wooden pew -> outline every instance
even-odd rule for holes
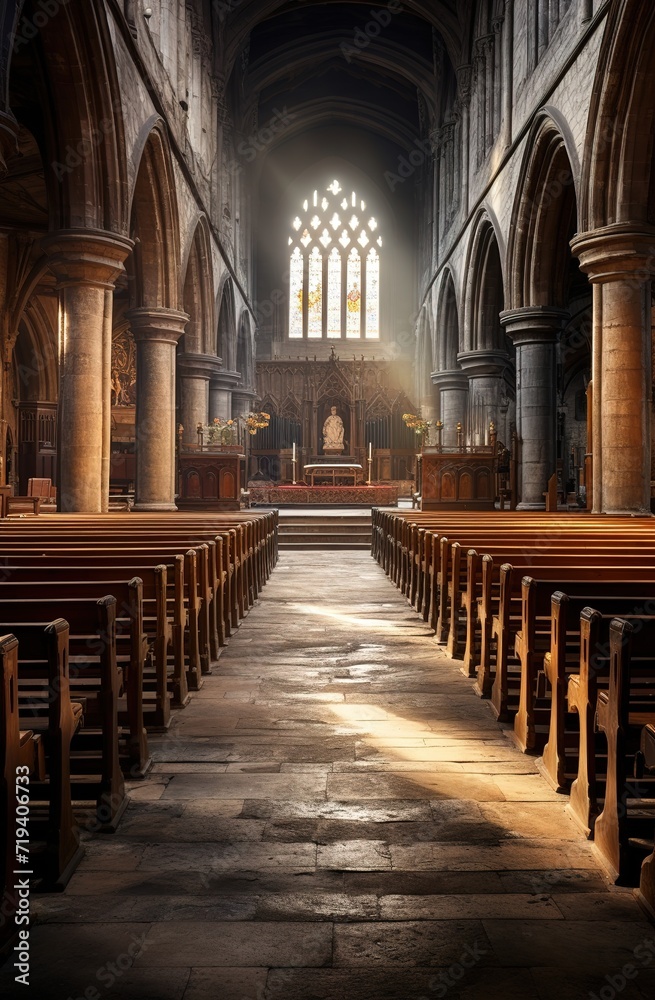
[[[630,619],[614,619],[609,626],[610,656],[608,688],[599,690],[597,697],[597,728],[604,733],[607,743],[607,772],[603,807],[594,824],[594,845],[615,878],[634,879],[636,871],[635,860],[641,865],[649,851],[645,846],[647,837],[651,838],[655,819],[653,804],[655,780],[640,777],[628,781],[629,765],[634,763],[642,727],[655,723],[655,673],[654,666],[655,620],[634,617]]]
[[[30,860],[44,888],[64,888],[82,856],[77,827],[73,816],[70,771],[71,741],[83,724],[83,703],[71,701],[69,675],[69,625],[62,618],[50,624],[12,625],[13,633],[18,642],[18,702],[21,727],[37,732],[43,741],[45,749],[45,772],[43,780],[36,776],[30,781],[30,827],[31,841]],[[38,856],[36,849],[38,839],[44,843],[43,857]],[[4,632],[10,626],[2,624],[0,630]]]
[[[575,767],[576,772],[579,747],[578,734],[567,728],[568,677],[579,674],[589,640],[583,615],[585,608],[592,605],[606,616],[641,614],[646,610],[655,612],[655,583],[630,581],[615,583],[608,581],[583,582],[567,581],[567,592],[551,592],[553,583],[525,577],[523,581],[523,623],[517,650],[521,648],[522,665],[521,696],[515,723],[517,742],[522,749],[539,749],[543,741],[536,733],[536,711],[534,696],[539,688],[539,672],[547,682],[550,695],[547,718],[547,737],[540,766],[543,775],[556,790],[568,788]],[[545,613],[549,604],[550,614]]]
[[[3,841],[2,864],[2,919],[0,923],[0,950],[4,951],[11,945],[16,933],[14,918],[18,910],[18,898],[15,888],[15,877],[13,873],[16,867],[17,773],[31,777],[42,776],[45,771],[45,760],[41,736],[30,730],[20,730],[18,691],[18,641],[12,634],[0,636],[0,804],[2,808],[2,833]]]
[[[491,704],[496,716],[503,721],[508,721],[512,713],[509,698],[512,680],[518,696],[520,680],[520,662],[516,656],[515,639],[522,626],[522,582],[526,567],[505,563],[500,568],[500,584],[498,614],[492,617],[492,639],[496,639],[496,661],[494,678],[491,690]],[[541,580],[552,582],[553,591],[559,589],[566,590],[569,580],[584,583],[601,580],[610,583],[631,582],[639,575],[644,583],[651,577],[655,583],[655,561],[652,556],[622,558],[619,554],[613,562],[607,554],[598,560],[585,555],[585,563],[581,563],[581,555],[572,554],[566,561],[560,556],[556,562],[540,565],[532,571]],[[510,665],[510,654],[513,649],[516,657],[516,667]],[[491,573],[490,564],[486,561],[482,572]],[[511,681],[510,674],[515,675]]]
[[[116,659],[116,599],[111,595],[98,600],[60,599],[33,601],[28,605],[18,600],[0,600],[0,619],[14,627],[64,617],[69,625],[69,681],[72,700],[85,703],[85,726],[73,739],[71,761],[73,801],[94,802],[101,829],[115,830],[127,804],[123,776],[120,765],[120,742],[122,734],[118,726],[119,671]]]
[[[51,603],[55,593],[58,600],[69,601],[99,599],[110,591],[116,602],[116,661],[123,674],[121,688],[125,693],[125,705],[119,704],[118,722],[126,727],[129,734],[126,747],[127,753],[124,770],[133,777],[145,776],[152,764],[144,721],[144,669],[147,651],[147,642],[143,627],[143,584],[140,578],[136,577],[127,582],[113,581],[56,582],[16,582],[0,583],[0,607],[8,601],[39,607],[41,602]]]

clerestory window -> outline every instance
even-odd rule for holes
[[[293,221],[288,242],[290,251],[289,294],[289,339],[380,339],[380,252],[383,242],[378,230],[378,222],[367,208],[367,203],[355,191],[345,192],[338,180],[334,180],[323,193],[316,190],[303,203],[300,211]]]

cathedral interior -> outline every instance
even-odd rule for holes
[[[3,892],[0,913],[1,996],[97,1000],[432,1000],[537,1000],[655,996],[655,474],[653,312],[655,281],[655,6],[648,0],[2,0],[0,10],[0,813]]]

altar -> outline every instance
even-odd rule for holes
[[[338,486],[338,480],[347,479],[351,479],[353,488],[358,485],[358,475],[364,471],[362,465],[357,463],[340,463],[320,462],[322,463],[309,464],[304,466],[305,480],[309,475],[310,481],[309,485],[313,487],[317,486],[316,479],[324,477],[331,478],[331,483],[333,487]]]

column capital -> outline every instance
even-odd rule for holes
[[[59,287],[74,284],[88,284],[112,289],[116,280],[124,271],[124,262],[134,247],[133,241],[124,236],[100,230],[86,229],[71,229],[49,234],[43,239],[41,245],[48,258],[49,267],[57,278]]]
[[[582,271],[588,275],[590,282],[600,284],[629,279],[645,282],[651,279],[655,273],[655,226],[626,223],[618,223],[590,232],[579,234],[570,242],[573,254],[579,258]]]
[[[239,387],[233,390],[233,399],[248,400],[253,401],[259,398],[257,393],[254,389],[242,388]]]
[[[184,312],[164,307],[140,307],[129,311],[126,315],[136,342],[156,342],[176,345],[182,335],[189,320],[189,316]]]
[[[213,388],[225,390],[233,390],[237,388],[241,381],[241,374],[237,372],[225,370],[221,370],[212,375],[211,383]]]
[[[177,368],[182,377],[210,380],[218,374],[221,368],[221,361],[217,356],[189,353],[183,353],[177,355]]]
[[[462,353],[457,355],[457,360],[461,367],[466,373],[468,377],[501,376],[510,365],[510,359],[506,352],[498,350],[483,350]]]
[[[570,315],[567,311],[546,306],[529,306],[517,309],[503,311],[500,315],[500,321],[516,346],[532,343],[555,343],[559,334],[566,326],[570,319]]]
[[[440,390],[466,391],[468,388],[468,378],[465,372],[459,369],[431,373],[431,378],[432,384]]]

